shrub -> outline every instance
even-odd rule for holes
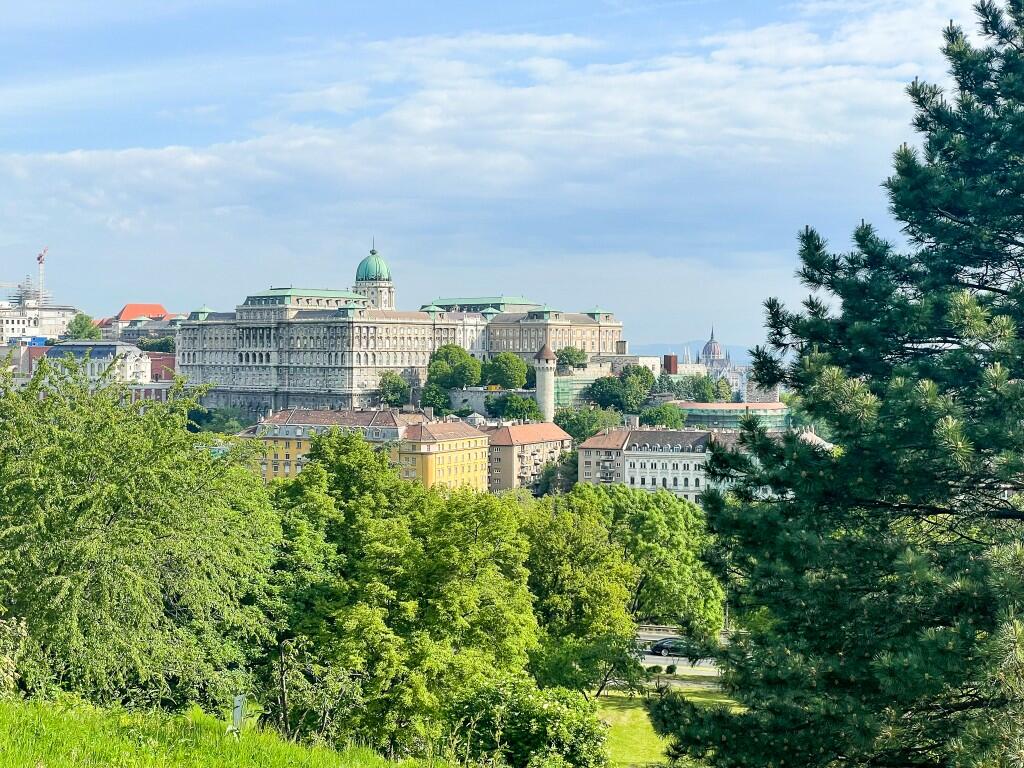
[[[677,664],[670,664],[665,669],[666,673],[671,675],[677,672]]]
[[[513,768],[597,768],[607,764],[606,727],[597,716],[596,705],[578,692],[562,688],[539,689],[530,678],[515,678],[487,684],[479,688],[458,707],[454,719],[459,754],[474,760],[504,762]]]
[[[652,674],[660,674],[664,671],[661,665],[653,665],[648,668],[648,671]]]

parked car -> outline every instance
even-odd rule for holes
[[[651,654],[666,657],[670,656],[677,657],[688,657],[693,655],[694,651],[693,644],[682,638],[664,638],[653,643],[650,649]]]

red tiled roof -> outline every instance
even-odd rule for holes
[[[414,442],[428,442],[485,437],[484,433],[463,422],[443,422],[427,423],[410,426],[405,433],[405,439]]]
[[[125,305],[115,317],[119,322],[128,322],[143,317],[147,317],[151,319],[160,320],[165,319],[169,313],[162,304],[154,303],[130,303]]]
[[[507,446],[571,440],[571,436],[557,425],[552,423],[536,423],[534,424],[513,425],[484,430],[490,435],[490,446]]]
[[[394,427],[421,423],[427,419],[423,413],[405,413],[388,410],[365,411],[353,410],[327,410],[293,409],[276,412],[262,422],[262,424],[277,425],[360,427]]]

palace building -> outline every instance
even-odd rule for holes
[[[176,340],[177,370],[190,384],[209,386],[204,403],[210,407],[237,407],[257,414],[292,408],[351,408],[375,406],[380,373],[391,370],[403,377],[416,390],[424,384],[431,353],[444,344],[457,344],[482,361],[508,350],[530,361],[545,343],[555,349],[577,345],[592,354],[612,354],[623,349],[621,322],[605,309],[573,314],[532,303],[521,297],[492,297],[475,298],[441,299],[416,311],[396,310],[396,294],[391,272],[383,257],[374,249],[358,264],[353,290],[306,289],[278,287],[250,295],[231,312],[217,312],[207,307],[194,311],[178,327]]]

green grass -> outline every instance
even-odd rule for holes
[[[665,764],[667,761],[664,753],[666,742],[656,734],[652,726],[642,698],[613,692],[599,699],[600,717],[610,724],[608,736],[608,747],[612,765],[619,768]]]
[[[600,715],[610,726],[608,736],[608,748],[613,768],[643,768],[649,766],[665,766],[668,762],[664,752],[668,742],[656,734],[652,726],[642,697],[611,691],[598,700]],[[735,709],[736,705],[730,698],[719,690],[707,686],[707,676],[700,676],[695,685],[684,685],[679,689],[687,699],[697,704],[710,706],[721,705],[730,705]]]
[[[308,748],[286,742],[273,733],[252,729],[244,730],[239,739],[226,734],[226,724],[197,710],[182,716],[100,709],[81,704],[61,704],[0,700],[0,767],[12,768],[387,768],[394,765],[370,750],[357,748],[339,752],[324,748]]]

